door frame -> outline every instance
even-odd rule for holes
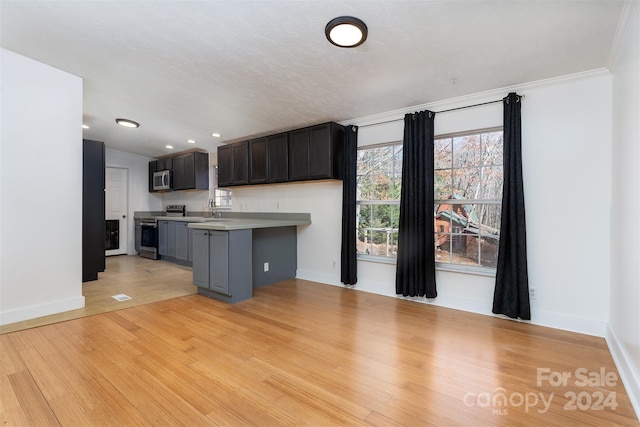
[[[105,168],[105,221],[107,220],[106,215],[109,210],[107,192],[107,174],[109,169],[118,169],[126,172],[126,177],[123,183],[125,187],[125,195],[123,199],[125,203],[124,211],[125,218],[122,218],[121,225],[126,231],[126,239],[119,238],[119,242],[120,248],[115,250],[105,250],[105,256],[120,255],[124,255],[129,254],[129,244],[130,236],[133,230],[132,230],[129,212],[129,205],[130,187],[129,183],[130,175],[130,171],[128,167],[107,165]],[[106,228],[106,222],[105,224],[105,230]]]

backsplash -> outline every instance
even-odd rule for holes
[[[183,191],[169,192],[156,195],[162,198],[162,202],[163,206],[177,204],[186,206],[186,212],[211,212],[211,208],[209,208],[209,204],[210,194],[208,190],[199,191],[195,190],[193,191]]]

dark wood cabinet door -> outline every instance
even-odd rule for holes
[[[284,133],[272,136],[266,138],[267,167],[268,175],[267,182],[284,182],[289,179],[288,166],[288,134]]]
[[[173,158],[163,158],[165,159],[161,159],[157,160],[157,171],[172,170],[173,170]]]
[[[154,160],[154,161],[149,162],[149,192],[155,192],[155,191],[153,187],[153,174],[158,171],[157,167],[158,165],[158,161]]]
[[[249,155],[250,169],[249,182],[250,184],[265,183],[267,180],[267,139],[265,138],[258,139],[249,141]]]
[[[184,156],[179,156],[174,159],[173,164],[173,170],[172,179],[173,177],[172,189],[176,190],[180,190],[185,188],[185,180],[186,180],[184,168],[185,159]]]
[[[232,152],[233,174],[233,179],[232,184],[237,185],[248,184],[249,174],[249,164],[248,141],[237,143],[231,145]]]
[[[233,174],[232,151],[230,145],[227,145],[218,147],[218,186],[221,187],[232,185],[233,181]]]
[[[180,186],[173,188],[177,190],[194,189],[195,187],[195,157],[193,152],[188,154],[182,155],[174,158],[174,161],[178,160],[180,164],[179,168],[180,170]],[[174,177],[178,169],[177,164],[174,164]]]
[[[309,128],[305,128],[289,132],[289,180],[293,181],[309,179]]]
[[[313,179],[332,178],[332,147],[331,128],[329,123],[310,128],[309,147],[309,177]]]
[[[210,182],[209,181],[210,166],[209,159],[209,154],[205,152],[194,152],[194,184],[193,189],[204,190],[208,190]]]

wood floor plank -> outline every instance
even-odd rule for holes
[[[24,370],[17,372],[8,375],[8,384],[12,389],[22,409],[22,413],[28,424],[35,426],[60,426],[56,415],[44,397],[29,371]]]

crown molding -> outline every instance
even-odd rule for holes
[[[412,113],[417,111],[428,110],[436,112],[448,109],[461,107],[480,103],[493,101],[504,98],[509,92],[518,92],[519,95],[526,95],[526,91],[540,87],[544,87],[609,75],[611,74],[608,68],[599,68],[597,69],[525,83],[477,93],[452,98],[418,105],[348,120],[338,122],[342,125],[368,126],[402,119],[405,114]]]
[[[617,64],[621,49],[631,24],[631,19],[634,14],[635,8],[638,7],[638,0],[626,0],[624,3],[613,40],[611,45],[610,52],[607,62],[607,68],[612,71],[613,71]]]

